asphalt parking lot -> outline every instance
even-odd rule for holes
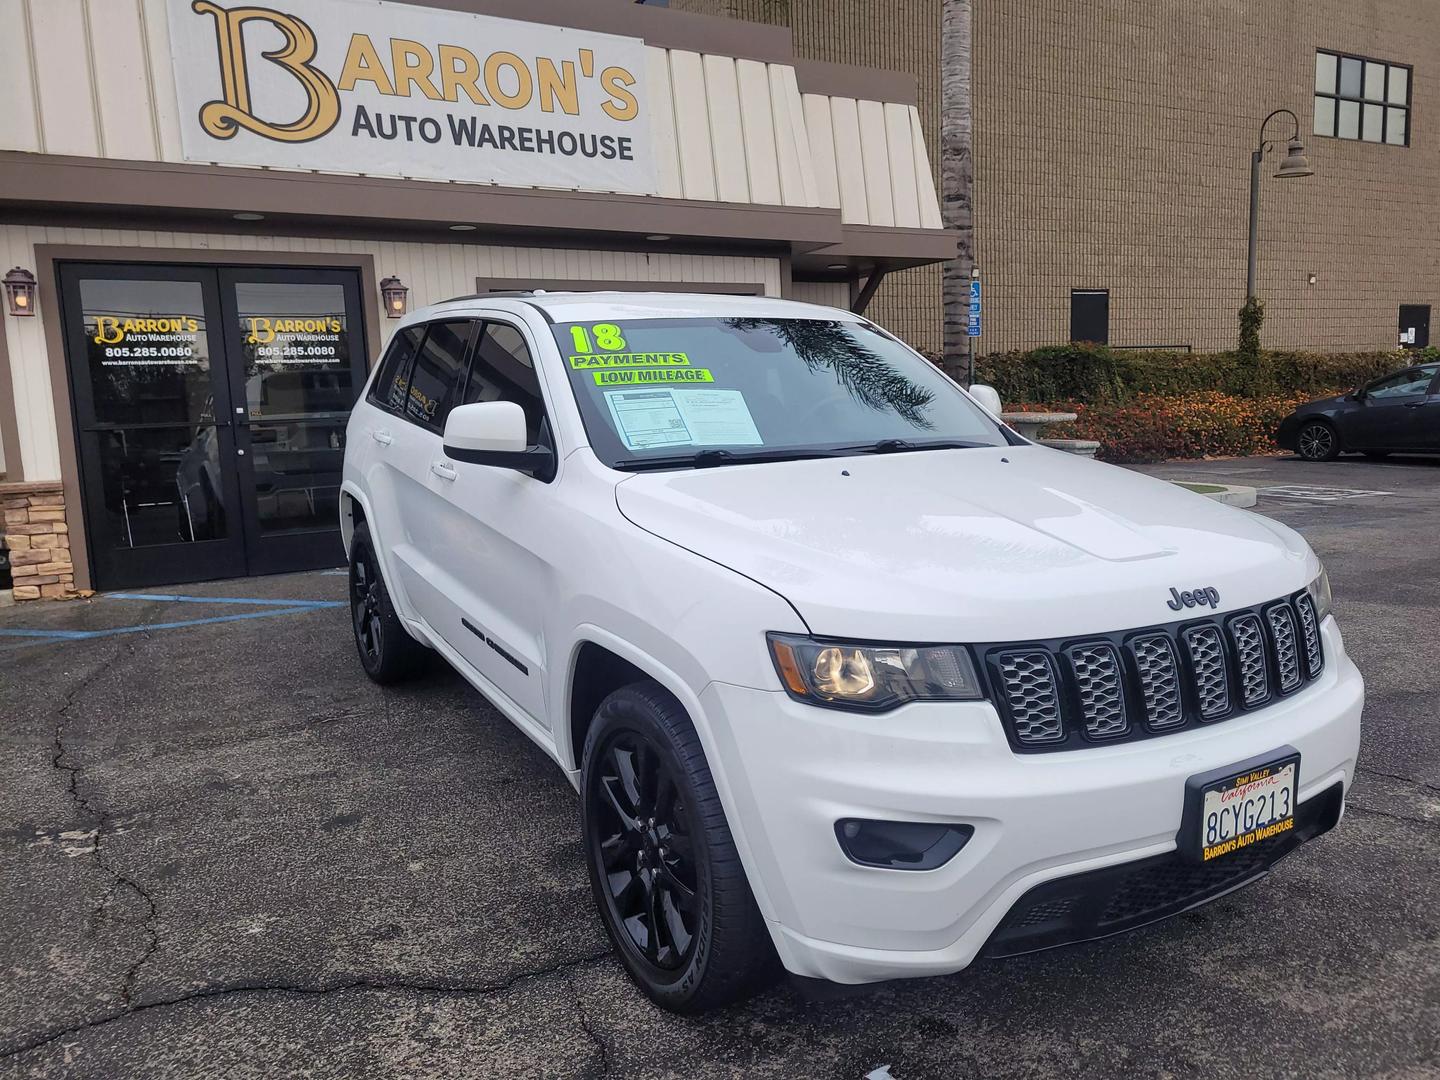
[[[1329,565],[1345,639],[1370,686],[1361,771],[1341,827],[1285,860],[1269,879],[1193,913],[1125,937],[975,967],[949,978],[893,985],[844,1001],[808,1002],[782,986],[739,1008],[693,1020],[660,1014],[625,979],[590,905],[573,792],[545,757],[452,673],[383,693],[364,679],[353,654],[341,575],[312,574],[155,590],[191,599],[121,598],[0,609],[0,1077],[864,1077],[886,1065],[893,1079],[1038,1077],[1440,1077],[1440,604],[1440,461],[1302,463],[1284,458],[1155,466],[1160,475],[1269,487],[1257,508],[1300,529]]]

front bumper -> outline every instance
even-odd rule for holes
[[[1297,824],[1325,818],[1318,797],[1339,799],[1351,780],[1358,748],[1364,682],[1346,654],[1333,618],[1323,624],[1327,670],[1306,689],[1269,707],[1216,725],[1134,743],[1041,755],[1016,755],[1009,747],[998,716],[988,703],[911,705],[879,717],[813,708],[776,693],[713,683],[701,696],[728,793],[732,825],[744,845],[752,884],[786,968],[795,974],[849,983],[950,973],[966,967],[992,940],[1005,918],[1037,885],[1175,853],[1187,778],[1291,746],[1302,754]],[[834,822],[846,817],[970,824],[975,836],[953,859],[933,871],[904,871],[860,866],[846,859],[835,838]],[[1064,941],[1097,935],[1077,924],[1059,935]]]

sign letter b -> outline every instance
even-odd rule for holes
[[[316,54],[316,39],[310,27],[298,18],[265,8],[255,7],[223,8],[209,0],[194,0],[191,6],[195,12],[215,18],[223,99],[209,102],[201,108],[199,116],[202,127],[212,137],[223,140],[232,138],[240,127],[279,142],[307,142],[325,135],[338,121],[340,112],[338,92],[330,77],[311,64]],[[307,107],[299,119],[289,123],[271,123],[256,116],[251,110],[249,81],[244,43],[245,23],[253,21],[267,22],[277,28],[286,38],[284,46],[264,53],[265,58],[286,69],[302,84],[307,96]]]

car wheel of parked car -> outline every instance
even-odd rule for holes
[[[1340,453],[1340,444],[1337,431],[1329,423],[1319,420],[1312,420],[1301,427],[1297,437],[1297,449],[1300,456],[1309,461],[1331,461]]]
[[[349,576],[352,625],[361,664],[369,678],[382,685],[413,678],[424,670],[429,650],[409,634],[394,609],[384,583],[367,526],[360,524],[352,537]]]
[[[658,685],[644,681],[613,692],[599,706],[586,739],[582,776],[582,813],[590,881],[603,922],[629,973],[655,1003],[674,1012],[695,1013],[737,1000],[769,981],[776,967],[775,953],[742,867],[696,731],[678,701]]]

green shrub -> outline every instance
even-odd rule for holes
[[[1277,350],[1262,351],[1257,360],[1245,360],[1234,352],[1206,354],[1116,350],[1103,346],[1073,344],[977,357],[976,381],[995,386],[1007,408],[1029,403],[1060,402],[1095,405],[1126,403],[1141,395],[1175,395],[1212,391],[1247,398],[1304,396],[1313,397],[1352,387],[1422,359],[1440,358],[1440,349],[1416,352],[1386,351],[1335,354]]]
[[[1021,411],[1073,411],[1079,415],[1074,423],[1046,427],[1042,437],[1092,439],[1101,443],[1097,456],[1102,460],[1119,463],[1154,462],[1168,459],[1243,456],[1276,452],[1273,435],[1280,422],[1309,397],[1310,393],[1244,398],[1211,390],[1178,395],[1138,395],[1128,402],[1090,405],[1059,402],[1024,406]]]
[[[1249,363],[1258,361],[1261,353],[1260,334],[1264,319],[1264,304],[1254,296],[1249,296],[1238,313],[1239,329],[1237,352],[1239,356]]]

